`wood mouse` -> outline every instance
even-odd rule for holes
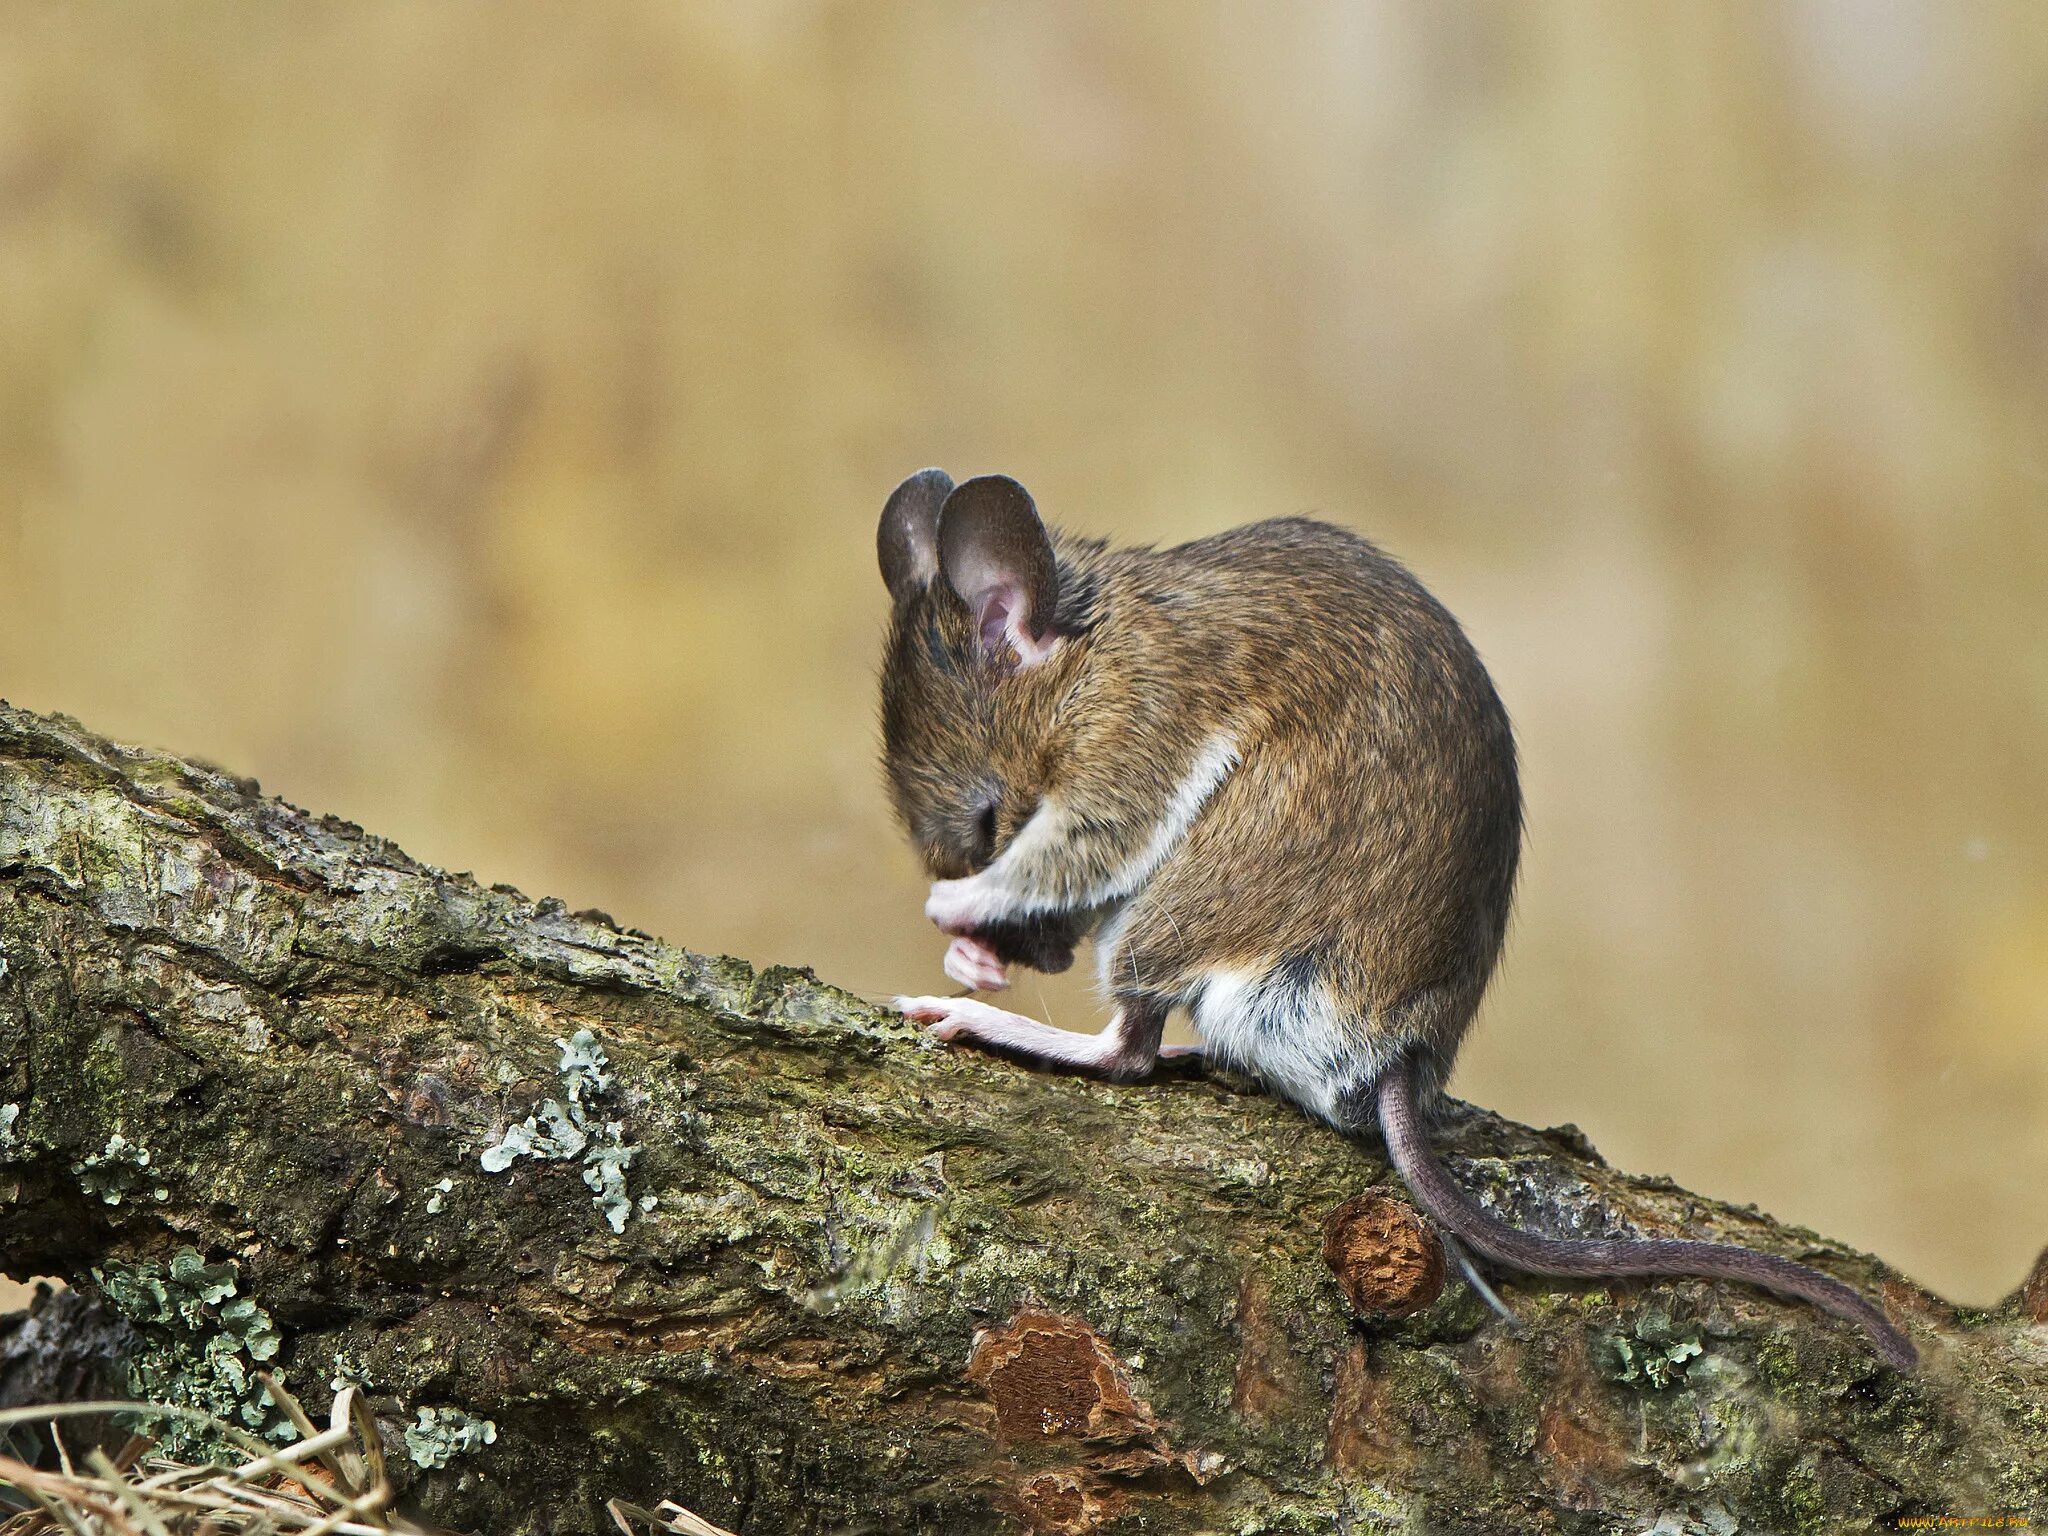
[[[1036,1067],[1124,1081],[1147,1077],[1164,1056],[1196,1053],[1253,1078],[1347,1135],[1377,1125],[1418,1205],[1468,1246],[1512,1269],[1560,1276],[1701,1275],[1740,1281],[1807,1300],[1864,1328],[1891,1367],[1911,1369],[1916,1348],[1876,1305],[1836,1279],[1781,1257],[1703,1240],[1561,1240],[1509,1227],[1463,1191],[1431,1149],[1426,1124],[1501,952],[1518,862],[1522,817],[1513,734],[1490,677],[1456,621],[1406,569],[1361,536],[1307,517],[1262,522],[1166,549],[1124,548],[1047,529],[1023,485],[995,474],[960,483],[934,468],[908,477],[887,499],[878,528],[879,564],[894,605],[880,681],[885,774],[895,809],[933,879],[925,914],[951,938],[944,969],[971,990],[1000,990],[1011,962],[1063,969],[1080,939],[1092,936],[1114,1017],[1098,1035],[1078,1035],[968,997],[904,997],[896,1005],[941,1040],[971,1044]],[[1163,1048],[1162,1029],[1173,1008],[1187,1009],[1203,1045]]]

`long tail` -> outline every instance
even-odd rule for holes
[[[1732,1245],[1681,1239],[1560,1239],[1530,1234],[1508,1225],[1482,1208],[1455,1182],[1430,1145],[1418,1114],[1412,1064],[1404,1056],[1386,1071],[1377,1089],[1377,1110],[1391,1158],[1420,1205],[1434,1219],[1478,1251],[1516,1270],[1560,1276],[1687,1275],[1731,1279],[1805,1300],[1866,1330],[1884,1361],[1899,1371],[1911,1370],[1919,1359],[1914,1345],[1875,1304],[1840,1281],[1785,1258]]]

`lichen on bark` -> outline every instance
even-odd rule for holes
[[[604,1500],[677,1501],[739,1532],[1107,1532],[1829,1530],[1911,1514],[2048,1513],[2048,1334],[2037,1299],[1971,1314],[1822,1237],[1604,1166],[1579,1137],[1456,1110],[1442,1141],[1460,1176],[1502,1209],[1568,1233],[1673,1232],[1738,1240],[1819,1264],[1883,1298],[1927,1356],[1917,1376],[1886,1372],[1852,1329],[1787,1301],[1701,1281],[1594,1287],[1498,1277],[1508,1325],[1407,1225],[1378,1145],[1343,1141],[1268,1098],[1202,1080],[1115,1087],[1040,1076],[933,1046],[902,1020],[797,970],[694,955],[603,919],[424,867],[357,827],[299,812],[216,770],[107,743],[71,722],[0,707],[0,1103],[0,1272],[60,1274],[119,1306],[153,1360],[180,1341],[141,1275],[234,1292],[195,1302],[197,1350],[237,1301],[264,1319],[266,1362],[314,1410],[341,1380],[373,1395],[393,1463],[430,1519],[490,1533],[609,1530]],[[568,1155],[493,1157],[486,1151],[563,1132],[584,1137]],[[592,1144],[630,1149],[587,1178]],[[1357,1313],[1346,1292],[1397,1301]]]

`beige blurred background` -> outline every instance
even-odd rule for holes
[[[872,523],[895,479],[922,464],[1020,475],[1056,521],[1124,539],[1168,540],[1314,508],[1382,538],[1466,620],[1519,722],[1533,815],[1511,957],[1459,1073],[1464,1095],[1535,1122],[1577,1121],[1612,1159],[1839,1233],[1957,1298],[1984,1302],[2017,1284],[2048,1228],[2048,26],[2033,0],[1818,0],[1797,4],[953,4],[250,4],[13,6],[0,13],[0,696],[256,774],[274,792],[387,832],[423,858],[608,911],[693,947],[800,963],[871,995],[942,985],[916,870],[888,821],[873,759],[872,669],[883,611]],[[1019,988],[1022,1006],[1092,1028],[1095,1005],[1072,979]]]

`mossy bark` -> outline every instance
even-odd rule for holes
[[[1921,1373],[1888,1373],[1853,1330],[1793,1303],[1700,1281],[1601,1288],[1502,1278],[1512,1331],[1455,1278],[1405,1317],[1360,1318],[1346,1294],[1371,1295],[1374,1261],[1341,1282],[1329,1266],[1401,1226],[1381,1211],[1326,1238],[1325,1220],[1370,1185],[1397,1190],[1377,1145],[1347,1143],[1271,1099],[1196,1079],[1120,1088],[1042,1076],[927,1043],[902,1020],[796,970],[697,956],[590,915],[424,867],[355,826],[303,814],[216,770],[103,742],[69,721],[0,708],[0,1107],[0,1271],[57,1274],[111,1297],[137,1328],[136,1379],[229,1409],[263,1362],[316,1409],[344,1377],[375,1394],[417,1508],[445,1524],[492,1533],[609,1530],[604,1500],[671,1498],[742,1533],[1475,1531],[1833,1530],[1910,1514],[2043,1513],[2048,1500],[2048,1333],[2018,1298],[1993,1314],[1964,1313],[1834,1242],[1602,1164],[1574,1131],[1537,1132],[1476,1111],[1453,1115],[1444,1144],[1459,1174],[1523,1220],[1570,1233],[1673,1232],[1734,1239],[1815,1262],[1883,1298],[1924,1349]],[[1411,1232],[1379,1268],[1427,1275]]]

